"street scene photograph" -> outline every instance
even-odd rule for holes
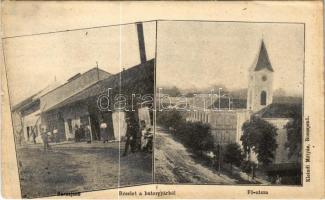
[[[149,184],[153,182],[153,113],[155,53],[156,21],[98,27],[14,37],[4,39],[4,52],[6,57],[7,73],[14,136],[21,193],[22,198],[37,198],[109,189],[114,188],[138,185]]]
[[[302,136],[304,69],[304,24],[241,22],[229,22],[166,20],[159,21],[157,25],[156,88],[156,123],[154,144],[154,161],[155,183],[166,184],[177,184],[244,185],[248,184],[259,185],[302,185]]]

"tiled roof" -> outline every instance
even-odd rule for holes
[[[294,118],[297,113],[302,112],[302,104],[275,103],[273,103],[269,105],[256,113],[256,115],[257,115],[263,118]]]
[[[109,76],[108,78],[99,81],[95,83],[84,89],[78,93],[71,96],[60,102],[44,110],[45,112],[59,108],[74,103],[93,97],[99,96],[101,94],[107,92],[107,88],[117,89],[120,85],[124,83],[131,84],[136,87],[139,81],[137,80],[145,78],[149,76],[153,78],[154,66],[154,60],[152,59],[143,64],[138,65],[123,71],[117,74]],[[152,79],[152,88],[154,83]],[[123,82],[120,81],[123,80]]]

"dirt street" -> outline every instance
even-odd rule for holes
[[[118,186],[145,184],[152,182],[152,154],[139,152],[128,155],[124,157],[118,157],[124,152],[124,143],[119,144],[118,142],[104,144],[100,142],[96,142],[91,144],[81,143],[57,144],[51,146],[52,150],[44,152],[41,144],[34,145],[30,145],[17,149],[17,155],[20,161],[18,164],[19,168],[22,192],[23,198],[30,198],[50,196],[55,195],[59,192],[81,192],[114,188]],[[119,146],[121,152],[119,155]]]
[[[180,143],[174,140],[170,134],[158,127],[156,132],[155,147],[154,154],[155,152],[155,181],[158,183],[176,183],[199,184],[231,184],[235,183],[235,180],[221,174],[220,176],[214,171],[193,159],[192,154]]]

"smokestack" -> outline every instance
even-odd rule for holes
[[[141,63],[145,63],[147,61],[146,56],[145,45],[144,40],[143,25],[141,22],[136,24],[137,26],[137,30],[139,46],[140,57]]]

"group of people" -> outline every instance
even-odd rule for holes
[[[91,135],[90,126],[88,125],[82,125],[79,127],[76,123],[74,131],[75,133],[75,142],[82,142],[80,141],[84,140],[88,143],[91,143],[92,137],[91,139]]]
[[[74,130],[75,142],[87,141],[85,142],[90,143],[91,143],[93,139],[97,140],[101,140],[104,142],[102,143],[107,143],[110,141],[116,140],[115,139],[114,134],[113,132],[108,130],[108,126],[107,123],[105,123],[103,119],[100,122],[100,130],[99,134],[96,134],[92,135],[90,125],[80,125],[80,128],[76,123]],[[94,138],[91,137],[93,136]]]
[[[136,121],[129,117],[126,117],[127,128],[126,133],[126,141],[123,156],[126,156],[129,150],[130,149],[132,153],[136,152],[137,150],[151,152],[152,150],[152,146],[153,136],[151,132],[151,129],[146,127],[146,124],[144,120],[141,121],[140,125],[140,134],[138,134],[139,132],[138,131],[139,129]]]
[[[115,139],[115,137],[113,131],[109,131],[108,128],[107,122],[106,124],[103,119],[102,121],[101,119],[100,128],[100,135],[103,141],[103,143],[108,143],[110,141],[114,141]]]
[[[52,141],[57,142],[55,143],[59,142],[59,136],[60,138],[59,134],[58,129],[54,127],[52,131],[47,130],[44,126],[41,133],[41,137],[43,142],[44,147],[44,151],[49,150],[50,148],[49,142]],[[33,136],[34,143],[36,143],[35,139]]]
[[[126,139],[124,152],[123,155],[124,157],[129,152],[129,148],[132,153],[138,151],[143,151],[152,152],[152,144],[153,136],[151,132],[151,128],[146,127],[146,121],[142,120],[139,127],[138,123],[135,119],[130,117],[126,117],[126,122],[127,126],[125,138]],[[75,138],[74,136],[75,142],[87,141],[85,142],[89,143],[93,142],[92,141],[92,137],[91,132],[90,125],[80,125],[82,126],[75,125],[74,130]],[[49,141],[53,141],[58,142],[59,140],[59,136],[58,129],[54,128],[51,132],[44,128],[43,127],[41,135],[43,142],[45,151],[50,149]],[[108,131],[108,125],[102,120],[100,124],[100,136],[104,144],[115,139],[113,131],[110,135],[110,131]]]

